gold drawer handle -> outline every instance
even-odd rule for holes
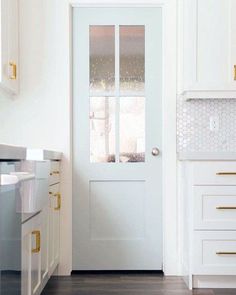
[[[236,255],[236,252],[224,252],[218,251],[220,252],[216,252],[217,255]]]
[[[236,175],[236,172],[219,172],[215,174],[221,176],[228,175],[230,176],[231,175]]]
[[[217,206],[216,209],[223,210],[236,210],[236,206]]]
[[[16,63],[12,62],[9,63],[9,64],[12,68],[12,75],[10,76],[10,80],[16,80],[17,78],[17,67]]]
[[[61,208],[61,195],[62,194],[58,193],[54,195],[57,197],[57,207],[54,208],[54,210],[60,210]]]
[[[51,192],[48,193],[53,197],[57,197],[57,207],[56,207],[53,209],[57,211],[61,209],[61,194],[60,193],[56,193],[54,194]]]
[[[59,175],[60,173],[60,171],[52,171],[50,174],[50,176],[55,175]]]
[[[234,65],[234,79],[236,82],[236,65]]]
[[[41,235],[39,230],[34,230],[36,231],[32,231],[32,235],[35,235],[36,242],[36,246],[33,250],[32,248],[32,253],[39,253],[41,249]]]

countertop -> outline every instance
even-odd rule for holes
[[[26,159],[26,148],[24,147],[14,146],[10,145],[0,144],[0,160],[22,160]]]
[[[50,160],[61,160],[62,156],[62,153],[60,152],[48,150],[42,149],[27,149],[27,160],[35,160],[39,161]]]
[[[181,153],[177,153],[177,159],[181,161],[224,161],[236,161],[236,152],[179,152]]]

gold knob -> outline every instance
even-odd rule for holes
[[[32,249],[32,253],[39,253],[41,248],[41,235],[39,230],[34,230],[36,231],[32,231],[32,235],[35,235],[36,241],[36,247]]]
[[[234,65],[234,79],[236,82],[236,65]]]
[[[11,79],[9,80],[16,80],[17,78],[17,67],[16,63],[12,62],[9,63],[9,64],[12,68],[12,74],[9,78]]]

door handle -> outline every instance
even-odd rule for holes
[[[156,147],[155,146],[152,150],[152,155],[154,156],[158,156],[160,154],[160,150]]]
[[[35,235],[36,243],[36,247],[32,249],[32,253],[39,253],[41,249],[41,234],[39,230],[34,230],[36,231],[32,231],[32,235]]]
[[[50,195],[53,197],[57,197],[57,207],[53,207],[55,208],[53,209],[57,211],[61,209],[61,194],[60,193],[56,193],[54,194],[51,192],[49,192],[49,196]]]
[[[54,208],[55,211],[56,209],[56,211],[61,209],[61,195],[62,194],[58,193],[54,195],[57,197],[57,207]]]
[[[17,78],[17,66],[15,62],[10,62],[9,64],[12,68],[12,75],[10,76],[10,80],[16,80]]]

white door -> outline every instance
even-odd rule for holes
[[[74,159],[73,184],[73,270],[162,270],[162,160],[161,153],[155,156],[162,147],[162,103],[162,8],[75,8],[73,16],[73,75],[74,79],[73,128],[74,135],[73,155]]]

